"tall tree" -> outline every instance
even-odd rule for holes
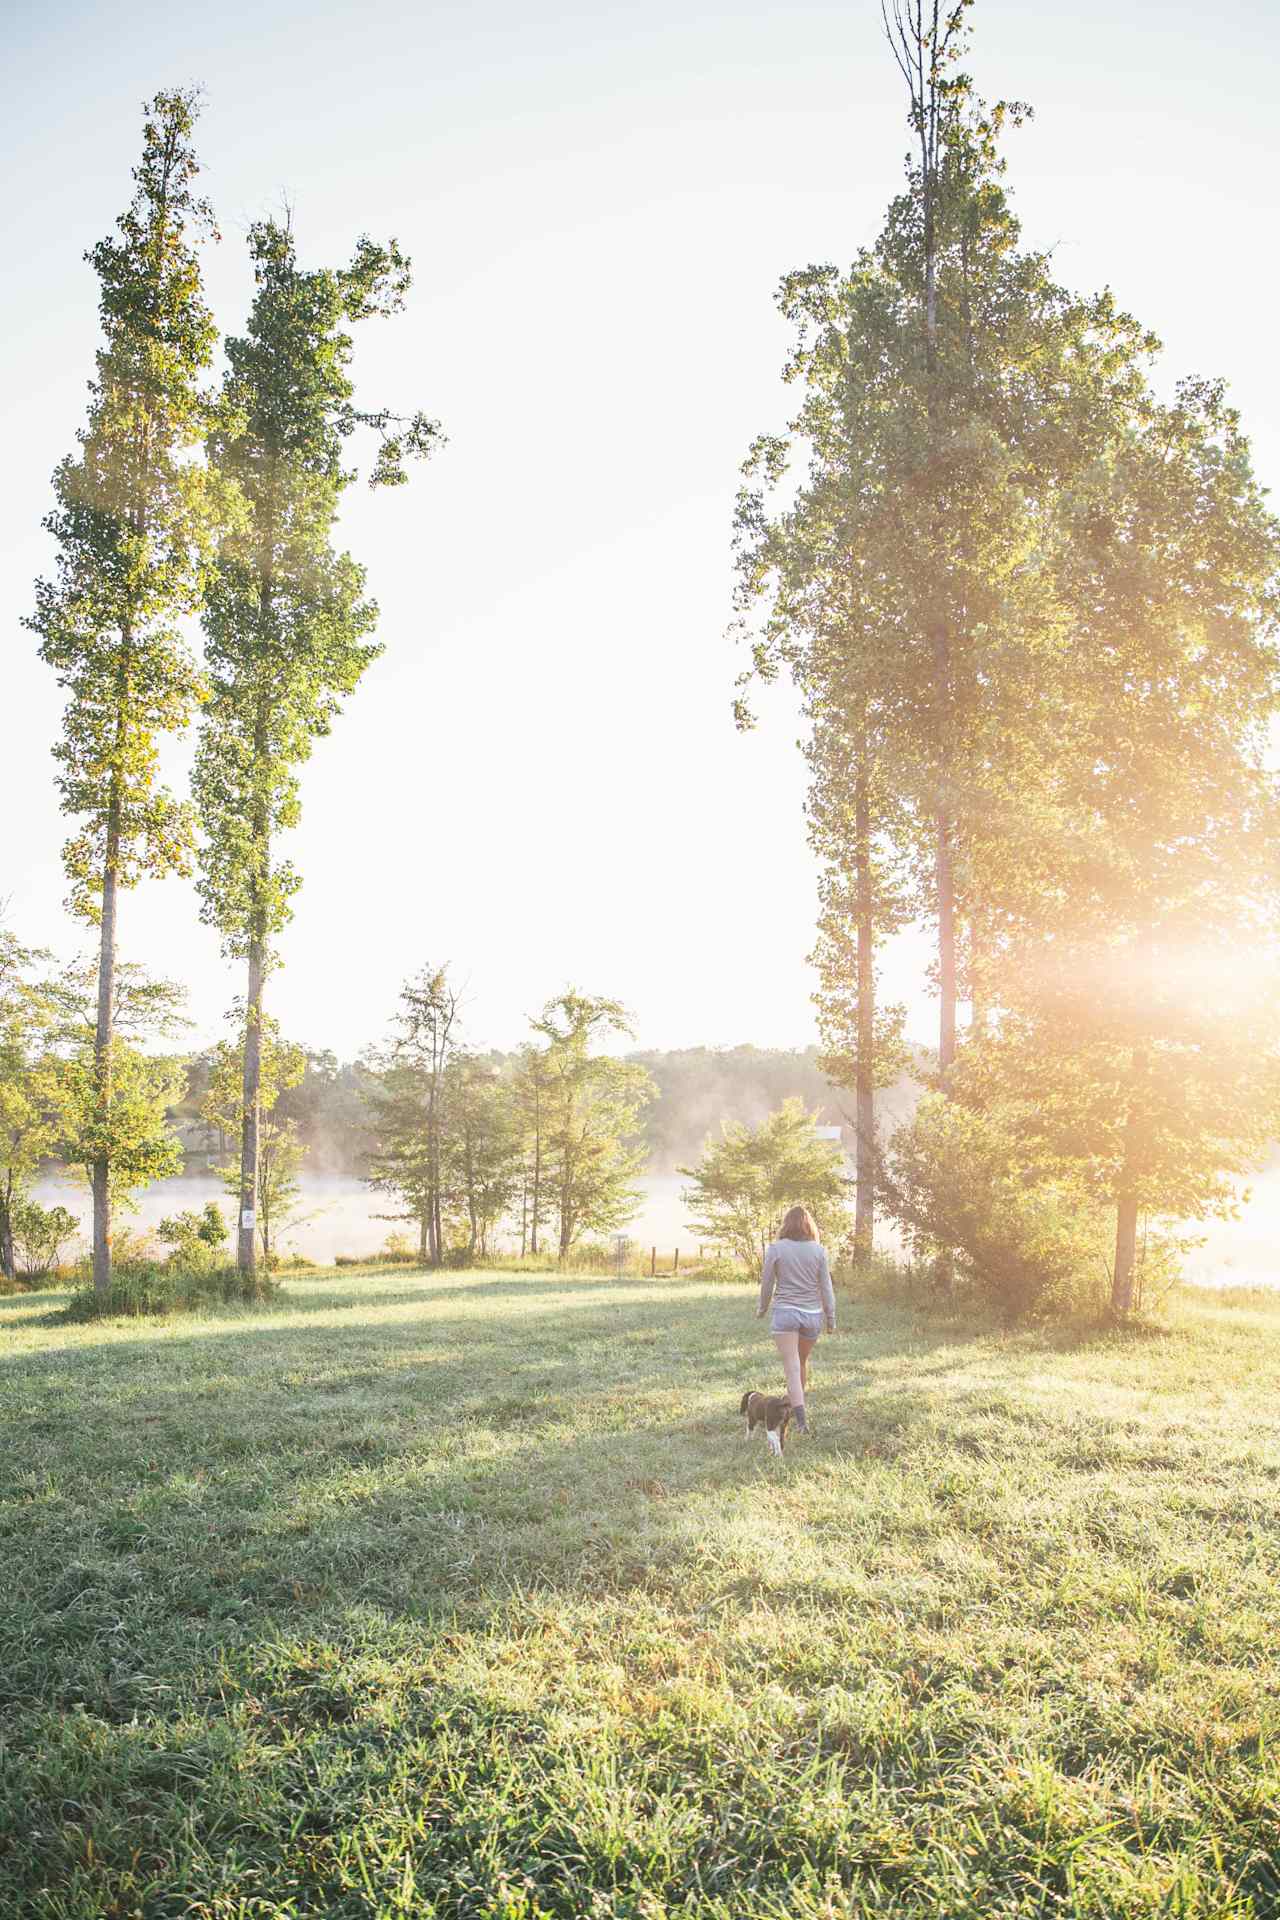
[[[147,110],[134,197],[113,235],[87,254],[101,282],[102,344],[80,454],[65,461],[54,476],[57,507],[44,523],[60,544],[55,580],[38,582],[32,627],[42,636],[41,653],[69,695],[57,757],[62,808],[83,823],[63,850],[74,912],[100,929],[93,1070],[97,1117],[93,1132],[104,1150],[92,1165],[94,1283],[101,1296],[110,1291],[112,1107],[119,1094],[115,1048],[118,893],[144,876],[188,871],[192,835],[188,809],[157,784],[157,737],[185,727],[200,689],[196,667],[175,623],[200,605],[215,493],[202,469],[185,457],[206,434],[210,412],[197,384],[212,357],[217,332],[202,293],[197,246],[214,231],[211,211],[193,189],[199,166],[190,140],[198,107],[193,92],[160,92]]]
[[[368,639],[378,616],[361,567],[331,545],[341,495],[357,476],[341,464],[347,439],[362,422],[382,436],[370,484],[401,483],[406,455],[428,453],[439,437],[437,427],[420,414],[407,421],[355,410],[349,323],[401,309],[410,283],[409,263],[396,245],[361,239],[349,267],[301,270],[289,227],[265,220],[249,232],[257,291],[245,335],[227,342],[226,420],[209,443],[215,468],[248,504],[247,520],[222,539],[204,613],[211,690],[196,761],[195,787],[205,834],[200,858],[203,916],[220,930],[227,954],[247,962],[237,1261],[252,1276],[259,1183],[259,1092],[265,983],[300,880],[278,840],[300,817],[299,770],[380,648]]]
[[[644,1169],[646,1154],[638,1139],[643,1108],[653,1096],[652,1084],[644,1067],[591,1050],[610,1035],[631,1032],[626,1012],[616,1000],[580,994],[571,987],[548,1003],[532,1027],[545,1043],[550,1084],[546,1136],[547,1172],[557,1214],[559,1255],[562,1260],[585,1231],[608,1232],[624,1225],[636,1212],[640,1195],[635,1183]]]
[[[859,255],[849,273],[818,265],[786,276],[778,300],[796,338],[785,376],[803,391],[786,436],[766,435],[752,446],[738,510],[739,611],[754,628],[753,672],[767,677],[784,664],[798,680],[811,718],[843,734],[850,810],[860,770],[875,764],[891,805],[870,836],[891,835],[914,877],[912,909],[937,925],[938,1067],[944,1078],[956,1054],[957,1002],[980,908],[976,872],[1047,732],[1024,689],[1047,653],[1066,644],[1066,626],[1035,556],[1047,540],[1054,502],[1096,455],[1141,380],[1137,362],[1153,343],[1105,296],[1079,300],[1054,283],[1045,256],[1025,250],[1002,184],[1001,128],[1024,108],[982,105],[958,67],[966,5],[943,16],[913,0],[894,17],[913,47],[911,117],[920,148],[874,248]],[[797,449],[808,456],[801,486],[779,492]],[[829,784],[837,770],[826,753],[820,777]]]
[[[1059,741],[1018,866],[1034,882],[991,887],[1000,909],[991,968],[1001,1018],[975,1066],[986,1098],[1018,1101],[1026,1134],[1083,1163],[1092,1190],[1115,1211],[1113,1307],[1131,1308],[1141,1214],[1196,1215],[1231,1205],[1230,1176],[1244,1172],[1280,1124],[1280,870],[1280,786],[1271,756],[1271,730],[1280,705],[1280,530],[1252,473],[1247,441],[1218,383],[1184,382],[1171,405],[1149,397],[1062,503],[1051,565],[1073,623],[1058,682]]]
[[[819,978],[814,1000],[821,1043],[820,1064],[834,1085],[850,1089],[855,1097],[855,1222],[852,1251],[855,1262],[866,1263],[873,1253],[879,1154],[875,1092],[892,1084],[908,1066],[909,1054],[903,1036],[905,1009],[901,1004],[886,1006],[878,1000],[877,945],[904,918],[903,905],[884,831],[877,835],[874,823],[883,821],[879,760],[870,727],[859,714],[852,741],[831,725],[816,725],[808,754],[815,775],[810,800],[810,839],[824,859],[819,888],[818,938],[810,958]],[[831,754],[839,755],[838,767],[827,772]]]

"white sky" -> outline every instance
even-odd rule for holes
[[[197,143],[225,237],[206,268],[223,331],[238,331],[248,304],[244,227],[288,195],[304,261],[337,264],[361,230],[400,237],[417,275],[407,314],[360,328],[360,398],[438,414],[451,443],[398,494],[349,493],[341,536],[368,570],[386,651],[304,773],[304,821],[293,849],[305,879],[273,1001],[290,1034],[348,1056],[383,1029],[401,979],[424,959],[451,959],[469,985],[473,1038],[507,1046],[522,1036],[525,1015],[568,980],[628,1002],[644,1045],[808,1043],[815,880],[800,814],[805,778],[788,694],[763,701],[760,730],[737,736],[728,710],[739,659],[728,644],[730,518],[739,462],[752,435],[785,419],[785,332],[771,297],[782,272],[816,259],[846,260],[875,234],[907,144],[902,98],[873,0],[725,8],[667,0],[574,6],[340,0],[37,6],[9,8],[4,35],[5,460],[0,471],[0,616],[8,648],[0,745],[1,893],[20,932],[70,953],[82,939],[65,914],[51,760],[61,698],[20,622],[53,549],[40,528],[52,471],[81,425],[96,336],[96,283],[81,258],[128,200],[144,95],[193,80],[208,88]],[[1132,0],[1121,20],[1108,0],[978,0],[972,69],[984,94],[1032,100],[1037,119],[1010,139],[1011,180],[1029,244],[1055,245],[1061,277],[1084,289],[1106,283],[1166,341],[1168,369],[1227,376],[1268,478],[1280,457],[1273,270],[1280,24],[1267,3]],[[213,1032],[241,980],[223,965],[187,884],[145,885],[122,903],[121,952],[189,983],[198,1036]],[[894,951],[885,988],[913,1000],[915,1032],[932,1037],[916,941]]]

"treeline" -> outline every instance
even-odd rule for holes
[[[640,1118],[640,1139],[650,1171],[674,1171],[729,1125],[756,1126],[790,1099],[798,1099],[820,1124],[852,1127],[854,1106],[846,1091],[832,1086],[818,1049],[768,1049],[744,1045],[725,1048],[625,1051],[621,1057],[646,1071],[654,1091]],[[333,1052],[300,1047],[301,1077],[278,1094],[273,1110],[276,1120],[291,1127],[305,1150],[310,1171],[365,1177],[372,1149],[367,1101],[376,1076],[366,1058],[341,1064]],[[225,1161],[233,1137],[207,1116],[207,1096],[219,1054],[211,1048],[186,1061],[187,1089],[171,1113],[181,1139],[187,1172]],[[876,1101],[882,1129],[890,1130],[913,1111],[929,1063],[913,1054],[911,1068]],[[490,1049],[481,1056],[496,1074],[507,1075],[518,1065],[520,1055]]]
[[[958,1267],[1019,1298],[1065,1286],[1106,1259],[1115,1309],[1132,1307],[1150,1222],[1231,1209],[1234,1183],[1279,1131],[1280,792],[1269,744],[1280,703],[1280,531],[1251,468],[1249,445],[1220,380],[1183,379],[1170,394],[1155,385],[1156,338],[1106,292],[1082,297],[1058,283],[1051,255],[1026,248],[1006,190],[1002,139],[1028,110],[980,101],[963,67],[969,0],[941,13],[921,0],[891,0],[885,28],[908,91],[912,153],[879,235],[847,268],[813,264],[784,277],[778,301],[793,334],[786,374],[799,400],[785,431],[761,435],[750,451],[737,513],[738,610],[758,676],[793,675],[809,719],[809,834],[824,871],[817,950],[824,1057],[858,1103],[858,1249],[870,1254],[875,1206],[886,1203],[948,1288]],[[934,927],[939,1020],[935,1089],[886,1154],[873,1115],[874,1091],[901,1072],[902,1009],[883,1003],[877,965],[885,940],[907,921]]]

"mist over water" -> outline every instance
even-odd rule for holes
[[[407,1234],[416,1247],[418,1233],[413,1223],[383,1218],[394,1206],[387,1196],[372,1192],[358,1177],[347,1175],[303,1174],[297,1220],[279,1236],[279,1250],[327,1263],[339,1255],[368,1256],[382,1249],[390,1233]],[[639,1245],[656,1246],[661,1254],[696,1252],[698,1241],[688,1230],[679,1192],[686,1183],[681,1175],[666,1172],[645,1177],[642,1211],[626,1230]],[[200,1211],[210,1199],[217,1202],[229,1224],[234,1210],[220,1180],[206,1175],[181,1175],[155,1184],[138,1197],[136,1213],[118,1213],[116,1228],[153,1233],[162,1219],[181,1211]],[[43,1205],[61,1204],[77,1215],[86,1234],[91,1220],[88,1190],[73,1181],[55,1176],[38,1182],[34,1195]],[[497,1242],[506,1251],[519,1251],[519,1234],[501,1233]]]
[[[328,1264],[338,1255],[366,1256],[379,1252],[391,1232],[408,1233],[416,1245],[416,1231],[410,1224],[377,1217],[390,1209],[386,1197],[373,1193],[354,1175],[304,1174],[298,1220],[280,1236],[281,1250]],[[1273,1166],[1251,1182],[1251,1197],[1236,1221],[1210,1221],[1197,1230],[1205,1244],[1187,1256],[1186,1277],[1207,1285],[1280,1285],[1280,1166]],[[641,1209],[627,1230],[639,1247],[657,1247],[660,1258],[697,1252],[697,1236],[691,1233],[681,1195],[685,1177],[668,1171],[645,1176]],[[181,1210],[200,1210],[210,1198],[220,1203],[229,1222],[233,1211],[219,1180],[198,1174],[159,1182],[140,1197],[137,1213],[119,1217],[117,1225],[152,1232],[163,1218]],[[68,1180],[53,1178],[38,1183],[35,1196],[45,1205],[60,1203],[75,1212],[87,1230],[89,1215],[88,1191]],[[518,1252],[518,1238],[507,1234],[500,1238],[504,1249]]]

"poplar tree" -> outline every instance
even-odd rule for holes
[[[430,452],[439,430],[420,413],[409,420],[356,410],[349,370],[352,322],[400,310],[410,284],[410,265],[394,241],[384,247],[362,237],[348,267],[302,270],[289,226],[264,220],[249,232],[257,291],[245,335],[227,342],[226,424],[210,438],[212,463],[247,503],[247,520],[221,542],[204,614],[210,691],[195,767],[195,789],[204,830],[199,879],[204,918],[220,930],[227,955],[247,962],[237,1260],[252,1287],[259,1174],[259,1100],[265,986],[300,878],[278,841],[300,818],[300,769],[380,649],[370,638],[378,615],[358,563],[331,545],[341,495],[357,476],[342,465],[345,443],[358,425],[369,425],[381,436],[370,485],[401,484],[405,457]]]
[[[73,912],[99,929],[92,1073],[93,1274],[96,1291],[105,1298],[111,1283],[113,1112],[118,1093],[115,1051],[118,895],[143,877],[188,872],[192,839],[190,811],[157,782],[159,736],[185,728],[201,688],[197,668],[176,624],[200,606],[214,497],[203,470],[184,456],[205,437],[210,413],[197,381],[212,359],[217,332],[202,293],[197,248],[215,232],[210,207],[193,189],[199,166],[190,140],[198,109],[193,91],[159,93],[147,109],[134,196],[116,230],[86,255],[100,280],[103,339],[80,448],[54,474],[57,506],[44,523],[60,546],[54,580],[38,582],[31,626],[42,636],[41,653],[68,694],[62,739],[55,749],[62,809],[82,823],[63,849]]]

